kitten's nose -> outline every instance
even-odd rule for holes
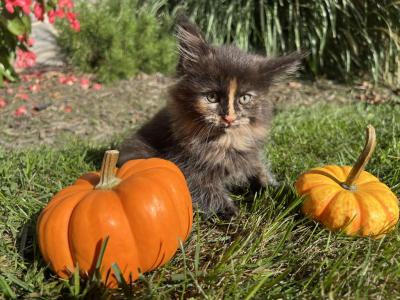
[[[236,120],[236,116],[234,115],[227,115],[222,117],[225,122],[229,125],[230,125]]]

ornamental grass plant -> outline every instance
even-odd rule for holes
[[[187,12],[200,26],[204,31],[209,39],[219,43],[228,42],[233,42],[245,49],[249,48],[270,55],[276,55],[294,50],[305,50],[310,52],[305,66],[307,73],[314,76],[325,75],[334,79],[347,81],[362,76],[371,77],[374,81],[389,84],[400,85],[400,2],[392,0],[375,1],[371,0],[362,1],[346,0],[318,0],[314,1],[300,0],[267,0],[201,1],[189,0],[187,1],[169,1],[170,9],[183,6]]]

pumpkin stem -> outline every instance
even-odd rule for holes
[[[119,155],[119,151],[117,150],[107,150],[104,155],[100,172],[100,180],[98,184],[96,185],[95,189],[111,189],[115,186],[119,184],[122,180],[117,177],[116,176],[116,166],[118,159]]]
[[[348,186],[352,186],[353,182],[357,179],[371,158],[376,146],[376,135],[374,127],[372,125],[368,125],[366,129],[366,142],[363,150],[357,161],[351,170],[344,184]]]

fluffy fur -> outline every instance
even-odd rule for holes
[[[158,157],[170,160],[177,164],[186,176],[194,203],[207,214],[217,213],[225,217],[231,217],[237,213],[237,209],[229,195],[229,190],[251,184],[255,188],[260,188],[275,182],[263,159],[263,148],[266,138],[271,117],[272,105],[266,96],[266,92],[272,83],[283,76],[294,72],[297,68],[302,55],[296,52],[282,57],[269,59],[259,55],[245,53],[233,45],[212,46],[207,43],[197,27],[186,19],[182,19],[177,30],[180,57],[177,69],[177,81],[170,90],[170,98],[166,107],[159,112],[132,137],[126,140],[121,147],[120,164],[130,159]]]

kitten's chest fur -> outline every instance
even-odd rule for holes
[[[235,128],[230,128],[221,132],[213,132],[206,128],[200,128],[181,118],[175,120],[172,113],[169,123],[171,135],[171,140],[174,140],[176,144],[166,150],[167,158],[172,160],[178,164],[184,172],[202,173],[218,181],[222,180],[226,186],[230,186],[239,185],[247,181],[248,177],[252,176],[254,169],[252,165],[252,161],[258,161],[260,157],[260,153],[267,134],[267,128],[266,124],[248,125]]]
[[[266,129],[261,126],[258,127],[234,128],[226,130],[226,131],[215,136],[207,137],[201,137],[195,136],[189,137],[186,141],[180,144],[191,154],[193,160],[197,160],[199,164],[209,168],[224,168],[228,170],[233,171],[243,166],[249,158],[258,153],[259,149],[266,134]]]

